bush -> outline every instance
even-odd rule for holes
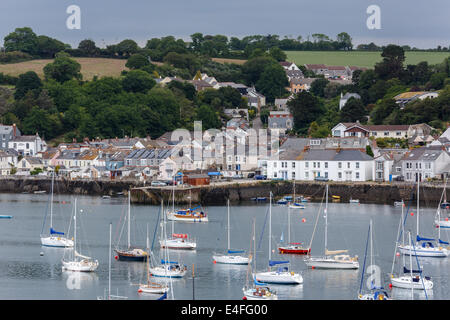
[[[14,51],[10,52],[0,52],[0,63],[15,63],[30,60],[32,59],[32,56],[26,53],[25,53],[18,51]]]

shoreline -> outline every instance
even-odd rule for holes
[[[293,182],[280,180],[236,180],[230,181],[213,182],[209,185],[201,186],[175,186],[175,202],[179,204],[199,203],[203,205],[225,205],[228,198],[233,202],[247,202],[256,197],[266,197],[268,202],[270,190],[275,201],[286,195],[293,195]],[[339,182],[295,181],[296,196],[310,197],[313,202],[321,201],[327,182],[329,186],[329,196],[340,196],[340,202],[348,203],[350,199],[358,199],[362,203],[385,204],[393,205],[394,201],[403,201],[407,204],[409,200],[416,201],[416,188],[415,184],[400,182],[391,183],[385,182]],[[54,194],[73,194],[99,196],[127,195],[131,187],[131,202],[138,204],[159,204],[161,197],[165,201],[171,199],[173,190],[172,186],[160,187],[152,187],[142,181],[132,180],[86,179],[70,180],[62,178],[56,178],[54,182]],[[51,178],[43,176],[33,177],[12,177],[0,178],[0,193],[51,193]],[[421,184],[421,204],[429,206],[438,205],[442,195],[444,183],[425,182]],[[450,197],[450,190],[446,190],[448,200]]]

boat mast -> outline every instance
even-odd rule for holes
[[[227,232],[227,240],[228,250],[230,250],[230,218],[229,201],[229,197],[227,200],[227,225],[228,223]]]
[[[131,246],[130,239],[130,213],[131,199],[130,201],[131,197],[131,189],[128,194],[128,248],[132,247]]]
[[[417,191],[417,237],[419,234],[419,202],[420,186],[419,188],[420,182],[420,176],[418,176]]]
[[[269,211],[269,262],[271,259],[271,223],[272,205],[272,192],[270,192],[270,196]]]
[[[148,222],[147,224],[147,235],[146,239],[147,253],[147,283],[149,286],[150,282],[150,278],[149,265],[149,245],[148,228]]]
[[[111,254],[112,248],[111,250],[112,228],[112,223],[110,223],[109,234],[110,232],[109,251],[109,272],[108,289],[108,300],[110,300],[111,294]]]
[[[53,170],[52,179],[51,190],[51,194],[50,211],[50,230],[52,227],[52,222],[53,208],[53,204],[54,188],[54,172]]]
[[[327,246],[327,223],[328,207],[328,183],[326,186],[326,198],[325,215],[325,252],[326,254]]]
[[[74,255],[76,251],[76,237],[77,229],[76,222],[77,206],[77,198],[75,198],[74,203],[74,212],[75,210],[74,215]]]
[[[288,204],[288,246],[290,242],[290,207]],[[295,201],[294,202],[295,204]]]
[[[414,289],[413,276],[412,257],[412,252],[410,255],[410,268],[411,286],[411,298],[413,301],[413,293]],[[409,244],[410,248],[412,247],[411,234],[411,232],[408,232],[409,236]]]

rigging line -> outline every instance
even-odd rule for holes
[[[322,210],[323,201],[325,196],[326,191],[324,188],[322,199],[319,208],[315,223],[313,231],[310,242],[309,247],[310,248],[311,248],[313,239],[315,234],[316,229],[318,222],[318,220]]]
[[[424,284],[424,280],[422,279],[424,279],[423,270],[421,269],[419,261],[417,255],[416,251],[415,246],[413,246],[415,254],[416,260],[418,266],[418,270],[422,270],[421,276],[420,276],[423,288],[424,288],[424,292],[425,294],[426,300],[428,300],[428,296],[426,291],[427,291]],[[411,269],[413,268],[411,265]]]
[[[160,222],[159,220],[160,220],[161,207],[159,207],[158,214],[155,225],[154,235],[153,236],[151,248],[151,252],[153,251],[154,243],[158,227],[158,226]]]
[[[404,219],[403,223],[403,227],[401,231],[400,232],[399,237],[397,241],[398,243],[400,240],[400,239],[402,236],[403,229],[405,228],[406,223],[406,219],[408,215],[410,207],[411,207],[411,202],[413,201],[414,189],[413,187],[411,191],[411,196],[409,200],[407,210],[406,210]]]
[[[262,240],[262,239],[264,232],[267,221],[269,210],[269,208],[266,209],[266,214],[263,226],[260,237],[258,244],[257,252],[258,251],[259,251],[261,246]]]
[[[49,198],[46,205],[45,213],[42,227],[41,234],[43,234],[45,225],[46,219],[48,212],[48,208],[50,200],[51,195],[49,192],[48,198]]]
[[[368,231],[366,244],[364,258],[363,267],[362,272],[360,285],[359,292],[361,295],[362,289],[364,276],[365,268],[367,253],[368,246],[370,233],[370,224],[368,230]]]

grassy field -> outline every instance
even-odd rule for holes
[[[287,55],[287,60],[296,63],[297,65],[310,64],[342,65],[355,66],[371,68],[378,62],[382,60],[381,53],[379,52],[373,52],[351,51],[353,52],[335,51],[284,51]],[[446,52],[406,52],[406,64],[416,64],[423,61],[426,61],[430,64],[434,64],[441,63],[445,58],[450,56],[450,53]]]
[[[212,60],[219,63],[230,63],[237,64],[241,65],[245,63],[247,60],[240,59],[236,59],[220,58],[211,58],[211,60]]]
[[[91,80],[96,74],[98,77],[107,76],[119,76],[122,70],[129,70],[125,66],[127,60],[123,59],[92,58],[91,58],[73,58],[81,64],[81,71],[84,80]],[[52,59],[40,59],[38,60],[33,60],[19,63],[9,64],[0,64],[0,73],[16,76],[28,71],[35,71],[40,77],[44,78],[43,67],[52,61]]]

